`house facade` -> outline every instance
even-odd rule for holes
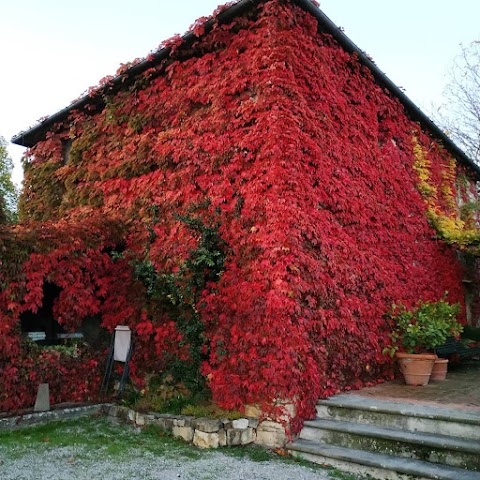
[[[317,398],[392,378],[392,361],[382,353],[390,328],[384,316],[394,302],[412,306],[419,300],[438,300],[448,292],[447,300],[461,303],[466,322],[464,281],[466,268],[457,251],[473,248],[478,237],[477,220],[473,205],[480,170],[309,0],[242,1],[193,26],[190,34],[167,41],[163,49],[121,71],[69,107],[15,138],[15,142],[30,147],[21,207],[24,229],[36,228],[40,249],[28,251],[5,275],[12,275],[0,304],[8,318],[12,337],[19,333],[12,325],[42,306],[45,282],[61,289],[52,306],[52,318],[67,329],[77,330],[85,319],[97,318],[101,328],[111,331],[117,324],[129,324],[138,339],[131,376],[140,385],[148,372],[174,371],[208,387],[215,401],[230,409],[252,404],[271,405],[275,400],[294,402],[299,420],[312,416]],[[475,323],[476,293],[472,296],[468,319]]]

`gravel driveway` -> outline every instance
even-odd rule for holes
[[[199,480],[248,480],[252,479],[265,480],[326,480],[331,478],[326,472],[312,471],[305,467],[285,464],[278,462],[257,462],[247,459],[238,459],[216,452],[196,460],[181,458],[177,460],[159,458],[153,454],[143,453],[135,451],[121,459],[89,459],[83,452],[73,448],[59,448],[47,455],[31,453],[18,459],[4,460],[0,468],[1,480],[176,480],[180,479]],[[82,460],[73,460],[81,454]]]
[[[200,450],[154,432],[134,429],[124,425],[113,424],[102,418],[80,420],[10,432],[0,432],[0,480],[217,480],[325,480],[354,478],[335,471],[295,463],[256,449],[233,449],[228,453],[217,450]]]
[[[119,461],[113,461],[109,459],[99,459],[91,460],[87,458],[77,461],[71,460],[79,454],[78,450],[67,448],[61,448],[48,455],[29,454],[19,459],[5,461],[0,468],[2,480],[176,480],[180,479],[203,480],[247,480],[251,479],[266,480],[311,480],[330,479],[327,473],[312,471],[305,467],[273,462],[254,462],[250,460],[233,458],[219,453],[210,454],[204,458],[197,460],[180,459],[174,460],[159,458],[152,454],[139,454],[138,452]]]

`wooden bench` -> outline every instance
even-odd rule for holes
[[[470,347],[461,340],[458,340],[452,337],[449,337],[444,344],[437,347],[434,350],[437,355],[442,358],[447,357],[454,355],[457,355],[460,360],[480,356],[480,346],[476,346]]]

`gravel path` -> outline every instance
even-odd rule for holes
[[[58,429],[46,432],[30,429],[0,436],[0,480],[209,480],[331,480],[340,478],[326,470],[287,462],[278,457],[265,461],[256,461],[248,456],[227,454],[217,450],[202,450],[174,441],[122,426],[108,425],[103,422],[98,425],[89,420],[85,423],[62,424]]]
[[[184,458],[176,460],[160,458],[152,454],[136,451],[117,459],[89,459],[89,453],[72,447],[64,447],[40,455],[33,452],[16,459],[0,461],[0,479],[5,480],[176,480],[182,479],[187,480],[248,480],[252,479],[265,480],[331,480],[327,472],[313,471],[306,467],[286,464],[278,462],[255,462],[251,460],[231,457],[218,452],[210,453],[204,458],[195,460]]]

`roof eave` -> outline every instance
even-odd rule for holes
[[[326,31],[349,53],[356,53],[360,61],[369,68],[377,82],[399,99],[411,117],[427,129],[436,137],[442,141],[445,147],[453,156],[472,169],[480,179],[480,167],[469,157],[423,112],[409,98],[399,87],[387,77],[368,56],[337,27],[311,0],[290,0],[309,13],[317,19],[322,29]],[[20,133],[12,138],[13,143],[27,147],[31,147],[44,138],[46,131],[58,122],[64,121],[72,110],[83,110],[88,104],[101,105],[103,101],[101,94],[121,88],[125,83],[125,77],[132,78],[169,57],[171,48],[167,47],[156,52],[144,60],[133,66],[124,73],[116,77],[108,84],[97,92],[96,97],[84,96],[69,106],[49,117],[42,122],[25,132]],[[205,23],[205,31],[209,31],[213,26],[215,22],[225,23],[242,13],[250,7],[261,2],[263,0],[241,0]],[[185,42],[189,43],[198,39],[192,32],[188,32],[182,37]]]
[[[125,86],[127,78],[134,79],[139,74],[156,65],[162,61],[170,57],[171,47],[165,47],[153,53],[141,61],[115,77],[105,85],[97,90],[94,96],[88,95],[81,97],[63,109],[50,116],[31,128],[16,135],[11,139],[12,143],[22,146],[31,148],[37,143],[45,138],[45,133],[57,123],[64,121],[72,111],[80,111],[91,105],[98,108],[104,104],[103,95],[114,92]],[[263,0],[240,0],[239,2],[221,12],[214,18],[207,20],[204,25],[206,32],[210,31],[215,23],[221,24],[228,22],[235,17],[241,14],[251,6],[258,3]],[[181,37],[185,43],[192,43],[199,38],[192,32],[188,32]]]
[[[480,166],[475,163],[472,159],[449,138],[443,130],[439,127],[391,80],[388,77],[385,73],[381,71],[365,52],[364,52],[344,34],[342,30],[338,27],[317,7],[309,0],[292,0],[303,9],[313,15],[319,22],[346,51],[350,53],[356,53],[360,61],[370,69],[376,81],[382,86],[388,89],[392,94],[398,98],[412,118],[419,122],[423,126],[433,133],[433,135],[442,141],[446,149],[455,157],[473,169],[480,179]]]

